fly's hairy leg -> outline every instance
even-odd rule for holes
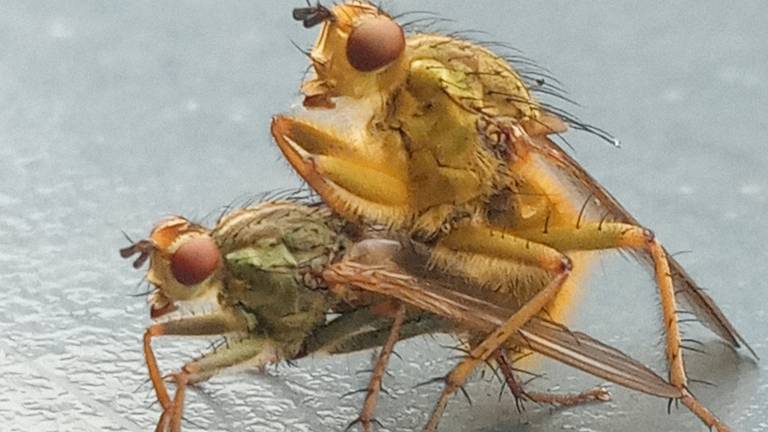
[[[446,384],[439,397],[425,430],[435,431],[450,398],[461,386],[477,366],[485,361],[531,319],[540,313],[557,295],[571,271],[571,262],[569,258],[557,250],[545,245],[512,235],[500,232],[485,226],[465,226],[456,229],[440,241],[436,248],[458,256],[478,256],[491,257],[505,264],[520,264],[544,270],[553,276],[545,286],[510,316],[506,317],[504,322],[471,350],[469,355],[446,376]]]
[[[730,430],[687,391],[687,378],[683,361],[682,346],[673,278],[664,248],[651,231],[635,225],[607,222],[586,224],[578,228],[568,227],[552,227],[545,232],[537,231],[516,232],[516,234],[551,246],[559,250],[572,251],[615,249],[628,248],[647,252],[653,261],[655,278],[659,293],[666,337],[666,356],[669,369],[669,377],[671,384],[679,388],[683,393],[682,402],[709,427],[721,431]]]
[[[384,374],[395,345],[399,339],[401,328],[405,319],[405,305],[398,304],[390,332],[388,337],[380,352],[372,373],[362,411],[357,419],[350,423],[350,427],[359,422],[365,432],[370,432],[372,422],[374,422],[374,413],[380,393]]]
[[[445,410],[449,399],[463,384],[476,367],[484,362],[531,319],[541,312],[556,296],[571,271],[571,263],[567,257],[554,249],[511,236],[504,238],[497,238],[496,251],[504,255],[506,259],[511,259],[531,263],[537,263],[542,268],[549,271],[555,275],[548,285],[539,292],[511,316],[499,327],[478,344],[472,348],[469,355],[460,362],[447,376],[445,386],[439,397],[424,431],[436,432],[439,421]],[[454,238],[453,246],[456,247],[462,243],[461,239]]]
[[[163,414],[168,423],[168,428],[162,431],[177,432],[181,430],[184,396],[187,385],[204,381],[223,370],[238,365],[247,363],[249,367],[259,368],[278,360],[280,355],[277,344],[270,339],[258,337],[248,337],[240,340],[229,341],[224,345],[196,360],[185,364],[179,372],[173,374],[173,378],[176,385],[176,393],[174,398],[172,411]],[[161,417],[161,423],[165,420]]]
[[[559,173],[572,181],[572,186],[581,191],[583,196],[592,196],[603,214],[602,219],[634,225],[640,225],[634,217],[572,158],[550,139],[544,135],[535,136],[530,134],[531,143],[547,165],[554,168]],[[671,255],[668,259],[673,276],[677,298],[691,305],[691,310],[701,322],[705,326],[735,347],[743,346],[757,359],[759,358],[747,342],[737,331],[711,297],[700,288],[696,284],[675,259]],[[537,163],[530,164],[531,158],[522,164],[533,168],[533,173],[537,172]],[[651,261],[650,256],[646,256],[644,261]]]
[[[470,295],[466,295],[404,272],[396,266],[373,265],[351,260],[334,264],[324,271],[323,276],[331,284],[350,284],[365,290],[386,295],[404,302],[442,318],[460,327],[465,327],[481,334],[490,332],[503,324],[514,311]],[[682,392],[661,378],[653,371],[620,351],[582,333],[571,330],[559,324],[538,318],[530,321],[508,342],[513,346],[533,351],[598,377],[641,392],[659,397],[677,399],[682,397]]]
[[[541,312],[543,308],[555,298],[571,271],[570,259],[555,249],[511,235],[504,235],[486,227],[476,227],[470,226],[456,230],[441,241],[441,247],[456,252],[470,254],[491,254],[501,259],[536,267],[549,272],[554,276],[546,286],[519,309],[505,318],[497,328],[481,342],[472,349],[468,357],[452,370],[446,378],[446,385],[439,398],[425,430],[435,431],[449,399],[460,387],[475,368],[487,359],[531,319]],[[460,320],[466,319],[461,308],[453,310],[428,297],[428,293],[421,291],[409,295],[404,291],[399,291],[400,299],[428,310],[437,307],[440,314]],[[324,275],[329,282],[356,283],[367,284],[376,277],[374,273],[370,275],[368,280],[345,280],[343,276],[345,268],[343,263],[326,271]]]
[[[163,323],[155,324],[146,329],[143,339],[143,349],[148,369],[148,373],[158,401],[163,409],[163,413],[157,425],[157,431],[165,431],[171,422],[173,409],[177,409],[179,420],[181,415],[181,406],[177,405],[170,397],[151,345],[153,338],[166,335],[216,335],[233,332],[244,332],[248,330],[247,321],[231,313],[222,312],[216,314],[204,316],[184,318]],[[183,382],[180,398],[183,397],[183,388],[187,382]],[[174,380],[178,382],[174,374]]]
[[[499,349],[494,356],[496,361],[508,387],[515,398],[519,410],[522,406],[522,401],[529,400],[536,403],[556,405],[569,406],[598,401],[606,401],[610,400],[610,394],[605,388],[597,387],[578,393],[574,393],[562,394],[526,391],[518,378],[504,349]]]

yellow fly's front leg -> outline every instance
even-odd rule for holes
[[[659,292],[666,336],[666,354],[669,370],[669,377],[671,384],[680,389],[683,395],[680,400],[709,427],[721,431],[729,431],[728,427],[723,424],[705,407],[691,395],[687,388],[687,379],[683,360],[681,336],[678,321],[676,299],[670,267],[663,247],[650,230],[629,224],[609,222],[587,223],[577,227],[549,227],[545,230],[535,230],[515,232],[515,234],[550,246],[558,250],[569,251],[577,251],[615,249],[632,249],[648,253],[653,261],[655,277]]]
[[[473,348],[468,356],[464,359],[448,374],[444,388],[424,430],[434,432],[451,396],[460,388],[475,368],[486,360],[531,319],[541,312],[556,296],[570,273],[572,266],[569,258],[553,248],[511,235],[502,233],[487,227],[467,226],[458,229],[441,240],[439,247],[463,255],[482,255],[516,263],[524,264],[548,271],[551,275],[549,282],[499,327]]]

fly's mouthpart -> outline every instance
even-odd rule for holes
[[[134,243],[127,247],[120,249],[120,254],[122,258],[129,258],[137,254],[140,254],[134,261],[132,265],[135,269],[140,269],[149,257],[154,248],[153,244],[148,240],[141,240]]]
[[[330,9],[329,9],[317,2],[315,6],[311,6],[308,1],[308,7],[297,8],[293,9],[292,14],[294,20],[303,22],[303,26],[306,28],[311,28],[328,20],[333,20],[334,16]]]

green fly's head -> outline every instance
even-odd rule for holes
[[[222,261],[221,254],[217,245],[206,229],[181,217],[172,217],[161,222],[154,227],[148,239],[137,242],[121,250],[121,255],[126,258],[139,254],[133,264],[135,268],[140,268],[147,259],[151,262],[145,279],[157,289],[151,296],[151,317],[157,318],[176,309],[176,302],[203,298],[212,293],[220,285]]]

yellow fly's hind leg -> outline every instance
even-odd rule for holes
[[[535,266],[548,271],[554,275],[549,283],[511,316],[499,327],[478,344],[474,346],[470,352],[445,378],[445,384],[424,431],[434,432],[451,396],[461,387],[472,372],[478,365],[484,362],[524,325],[543,310],[557,295],[571,271],[571,263],[568,257],[549,247],[507,234],[500,233],[489,228],[468,226],[454,231],[441,241],[440,245],[456,252],[485,255],[492,254],[494,257]]]
[[[669,369],[670,383],[681,390],[683,396],[679,399],[709,427],[721,432],[730,430],[705,407],[691,395],[687,388],[687,379],[683,360],[681,335],[679,325],[675,290],[669,264],[663,247],[651,231],[641,227],[622,223],[608,222],[582,224],[578,227],[551,227],[545,232],[538,230],[514,233],[526,238],[546,244],[559,250],[568,251],[602,250],[609,249],[632,249],[648,253],[653,261],[655,278],[658,287],[666,337],[666,356]]]
[[[376,422],[374,415],[375,410],[381,390],[383,377],[394,347],[400,336],[400,331],[405,318],[405,305],[399,304],[395,312],[394,319],[389,335],[387,339],[382,347],[372,373],[367,390],[367,394],[359,417],[350,423],[346,430],[348,430],[357,424],[361,425],[363,431],[370,432],[372,423]]]
[[[518,411],[521,411],[523,407],[522,402],[526,400],[540,404],[544,404],[566,406],[571,406],[594,402],[598,401],[601,402],[609,401],[611,397],[609,392],[605,389],[601,387],[597,387],[589,389],[580,393],[567,393],[563,394],[528,391],[524,389],[523,384],[519,381],[508,357],[505,349],[499,349],[494,356],[507,386],[513,394]]]

